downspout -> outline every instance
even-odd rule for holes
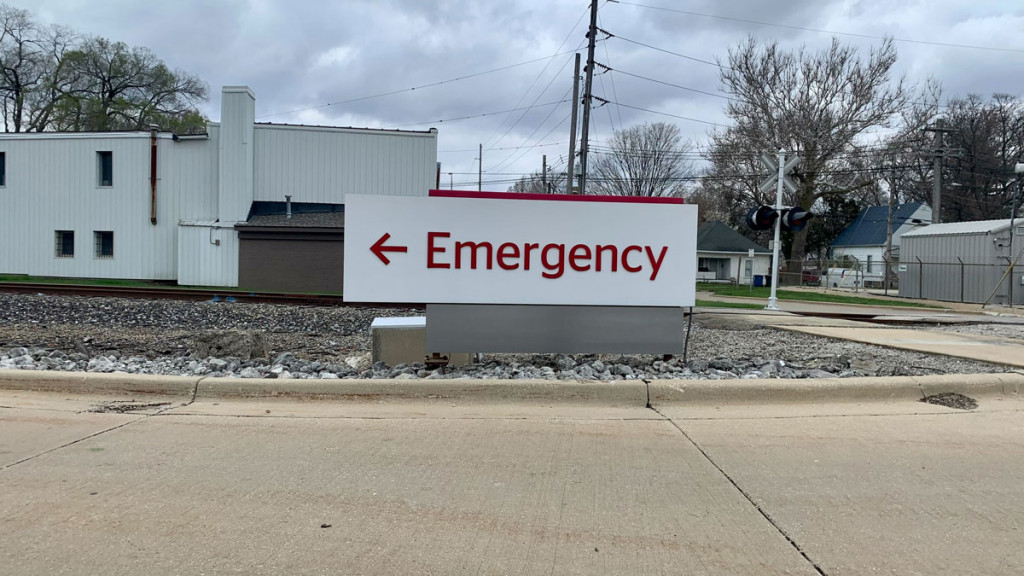
[[[292,217],[291,200],[292,195],[287,195],[285,196],[286,200],[286,218],[289,219]]]
[[[154,125],[150,126],[151,144],[151,153],[150,157],[151,163],[150,170],[151,196],[150,201],[151,205],[150,216],[151,225],[157,225],[156,206],[157,176],[157,143],[158,127]]]

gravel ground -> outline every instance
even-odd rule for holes
[[[559,379],[686,378],[715,379],[774,377],[805,378],[1003,372],[1007,367],[786,332],[768,328],[737,330],[718,327],[711,317],[695,316],[687,363],[653,356],[587,355],[485,355],[482,363],[471,367],[433,370],[418,364],[390,367],[370,362],[369,326],[374,317],[416,315],[423,312],[400,309],[290,306],[263,304],[0,294],[0,368],[248,377],[293,378],[538,378]],[[257,335],[257,358],[236,354],[210,355],[199,340],[226,332],[230,336],[243,332]],[[977,326],[942,327],[967,333],[1021,337],[1021,326]]]

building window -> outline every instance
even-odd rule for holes
[[[114,254],[114,237],[112,231],[95,231],[94,234],[95,258],[113,258]]]
[[[873,256],[868,254],[867,259],[867,273],[872,273],[873,271]]]
[[[59,230],[55,232],[55,256],[58,258],[74,258],[74,231]]]
[[[113,173],[112,160],[112,151],[99,151],[97,154],[97,162],[98,186],[103,187],[108,187],[112,186]]]
[[[6,187],[6,152],[0,152],[0,187]]]

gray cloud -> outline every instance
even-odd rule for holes
[[[255,89],[260,121],[393,127],[399,124],[491,114],[466,120],[433,123],[440,131],[439,149],[445,178],[475,184],[477,144],[485,143],[485,171],[522,173],[540,169],[542,153],[553,164],[564,159],[567,149],[569,102],[529,111],[489,114],[515,107],[560,100],[571,86],[571,54],[435,87],[325,107],[321,105],[437,82],[576,49],[584,43],[586,0],[513,0],[493,3],[464,0],[306,1],[264,0],[177,0],[173,2],[139,2],[135,0],[8,0],[9,4],[28,9],[41,20],[68,25],[81,32],[150,47],[170,65],[198,74],[211,85],[211,100],[203,109],[213,120],[219,116],[219,87],[243,83]],[[619,71],[598,77],[594,94],[630,106],[726,124],[722,99],[630,76],[625,72],[714,94],[720,90],[717,68],[628,42],[623,38],[703,60],[725,59],[729,48],[751,35],[762,40],[778,40],[784,47],[823,47],[832,39],[829,34],[668,12],[602,1],[599,24],[617,36],[598,44],[597,60]],[[876,0],[796,0],[783,3],[758,0],[634,0],[641,3],[707,14],[868,35],[975,45],[991,45],[1024,50],[1024,17],[1018,3],[1008,0],[972,4],[951,0],[897,4]],[[948,95],[1002,92],[1024,95],[1024,54],[899,42],[899,69],[913,82],[933,77],[942,82]],[[645,121],[674,121],[687,137],[704,142],[713,126],[609,104],[594,111],[593,132],[598,142],[609,137],[613,129]],[[865,52],[879,40],[841,36]],[[518,150],[496,149],[556,142],[560,145]],[[318,108],[268,117],[264,115],[311,107]],[[484,177],[508,181],[515,174]],[[494,183],[490,189],[505,189],[507,183]],[[428,123],[406,129],[427,129]]]

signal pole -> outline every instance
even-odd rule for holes
[[[591,0],[590,26],[588,33],[588,55],[586,71],[585,91],[583,101],[584,108],[582,122],[582,129],[580,149],[580,164],[581,168],[580,189],[579,193],[582,195],[586,193],[587,168],[589,144],[589,129],[592,94],[592,87],[594,64],[594,58],[597,29],[597,20],[598,0]]]
[[[786,152],[783,148],[778,151],[778,165],[779,167],[775,208],[776,212],[781,217],[776,218],[774,234],[771,283],[770,296],[766,310],[780,310],[777,304],[777,288],[779,272],[780,239],[782,220],[781,216],[783,207],[782,203],[785,174]]]

